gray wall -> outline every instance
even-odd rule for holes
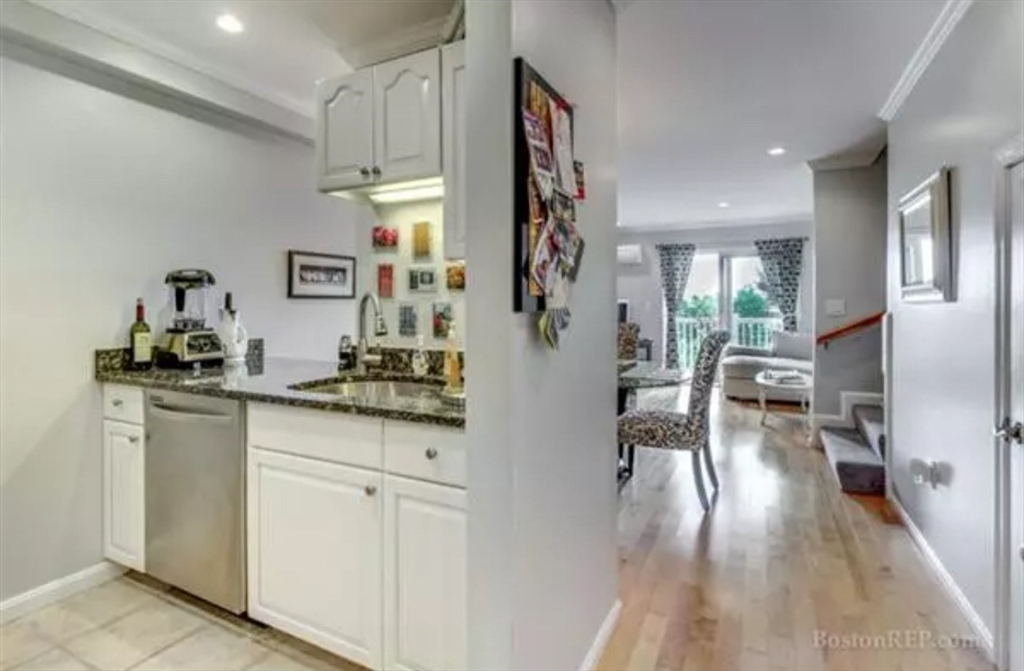
[[[125,344],[137,295],[146,298],[149,324],[157,329],[159,312],[166,305],[165,271],[179,267],[205,267],[215,272],[219,289],[232,291],[250,334],[265,338],[268,354],[317,359],[333,358],[339,332],[352,332],[355,321],[352,301],[298,301],[286,299],[286,249],[353,253],[357,227],[370,218],[367,208],[315,193],[312,175],[313,150],[307,145],[258,133],[207,124],[6,58],[0,58],[0,272],[0,538],[0,599],[6,599],[101,561],[101,407],[99,387],[93,380],[93,349]]]
[[[886,309],[886,156],[884,152],[871,166],[841,170],[817,171],[814,176],[816,263],[815,280],[815,331],[820,334]],[[815,355],[814,413],[832,415],[840,413],[840,391],[881,392],[883,388],[881,328],[877,326],[831,342],[828,348],[818,346]],[[830,317],[826,315],[825,302],[834,298],[846,301],[846,316]]]
[[[889,130],[889,301],[893,316],[892,443],[895,494],[989,629],[994,626],[994,451],[992,433],[994,418],[994,191],[997,175],[993,153],[1024,129],[1024,2],[977,2],[972,5],[909,96]],[[957,300],[951,303],[909,304],[900,299],[898,230],[894,213],[899,197],[943,165],[952,167],[952,211],[955,245],[959,250]],[[912,458],[939,460],[949,466],[950,480],[936,489],[914,485],[907,466]]]
[[[804,247],[804,262],[799,309],[801,331],[813,332],[813,287],[814,259],[813,224],[809,221],[796,221],[788,223],[735,226],[721,226],[669,231],[634,231],[619,229],[618,244],[641,244],[643,248],[643,259],[640,265],[617,264],[617,295],[620,300],[628,300],[630,304],[630,320],[641,324],[641,337],[653,339],[652,358],[661,362],[664,349],[664,336],[663,329],[665,310],[661,287],[659,262],[655,245],[661,243],[689,243],[698,245],[698,252],[715,252],[754,253],[753,241],[757,239],[793,237],[809,237]]]
[[[468,137],[474,138],[467,149],[467,359],[467,415],[469,507],[469,667],[475,669],[578,669],[617,598],[618,564],[616,536],[617,498],[614,477],[616,455],[615,252],[617,209],[617,118],[615,14],[610,3],[572,0],[467,2]],[[513,240],[509,233],[512,220],[511,127],[522,120],[513,117],[511,64],[514,56],[522,56],[575,106],[575,154],[587,169],[587,199],[577,207],[578,225],[586,240],[585,256],[571,296],[572,322],[557,351],[548,350],[537,337],[537,315],[512,314]]]

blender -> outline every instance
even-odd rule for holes
[[[206,321],[207,305],[210,299],[210,288],[216,283],[213,274],[203,269],[182,269],[169,272],[164,279],[169,289],[169,310],[171,315],[156,353],[157,365],[165,367],[191,367],[197,365],[218,365],[223,362],[224,354],[222,343],[214,329],[207,326]]]

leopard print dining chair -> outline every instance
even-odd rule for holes
[[[686,414],[672,411],[633,409],[622,414],[618,421],[618,443],[625,445],[635,445],[674,450],[686,450],[691,452],[695,483],[701,504],[705,511],[710,508],[704,485],[700,458],[701,452],[715,492],[720,488],[710,451],[710,430],[709,415],[715,377],[722,352],[730,337],[729,331],[715,331],[706,336],[701,345],[692,380],[688,410]]]
[[[628,322],[618,323],[617,359],[622,360],[633,360],[637,358],[638,354],[638,345],[640,329],[640,325],[635,323]]]

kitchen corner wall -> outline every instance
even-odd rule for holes
[[[611,3],[571,0],[466,2],[467,44],[467,269],[467,418],[469,614],[470,669],[578,669],[597,665],[586,658],[616,605],[618,568],[616,525],[618,505],[614,476],[616,459],[615,252],[617,209],[617,110],[615,13]],[[587,199],[576,206],[578,227],[587,245],[570,303],[572,318],[558,351],[547,350],[537,333],[537,315],[513,313],[512,128],[522,120],[513,107],[513,59],[520,55],[574,106],[575,158],[585,163]]]
[[[375,216],[360,225],[357,244],[359,252],[357,298],[368,290],[378,291],[377,279],[378,265],[388,263],[393,265],[393,299],[380,299],[389,335],[379,339],[381,345],[395,347],[416,347],[416,337],[399,336],[398,306],[408,303],[417,307],[417,330],[424,338],[424,349],[440,350],[445,348],[448,339],[433,337],[432,310],[435,303],[451,303],[456,331],[457,341],[461,347],[466,335],[465,306],[465,291],[449,290],[446,283],[446,268],[449,262],[444,259],[443,200],[427,201],[376,206]],[[413,267],[434,269],[437,279],[437,290],[427,293],[409,291],[408,270]],[[416,222],[428,222],[431,227],[430,257],[412,258],[412,227]],[[398,248],[394,250],[375,250],[372,245],[371,232],[375,224],[398,229]],[[354,322],[352,334],[354,343],[358,327]],[[368,317],[368,334],[372,334],[372,325]]]
[[[311,146],[235,126],[223,118],[213,126],[14,60],[0,57],[0,313],[0,601],[101,562],[101,408],[99,386],[93,380],[93,349],[124,344],[136,296],[146,298],[151,326],[167,300],[162,278],[168,269],[196,266],[214,271],[220,290],[232,290],[251,335],[265,338],[268,355],[333,360],[339,334],[354,331],[354,301],[287,299],[287,249],[354,254],[357,228],[370,225],[370,209],[316,193]]]
[[[996,152],[1024,132],[1024,2],[975,2],[970,6],[906,100],[889,129],[889,254],[889,303],[892,314],[892,431],[886,443],[892,454],[892,478],[896,496],[990,633],[996,629],[995,521],[995,463],[992,431],[995,419],[995,218]],[[918,304],[903,301],[900,288],[900,246],[896,212],[898,199],[943,165],[951,167],[951,216],[956,262],[956,301]],[[950,477],[935,489],[914,483],[910,465],[912,459],[939,462]]]

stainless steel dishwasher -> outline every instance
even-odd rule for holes
[[[146,417],[147,442],[145,461],[146,536],[146,572],[158,579],[235,613],[246,610],[244,449],[244,407],[242,402],[175,392],[153,390],[146,393]]]

